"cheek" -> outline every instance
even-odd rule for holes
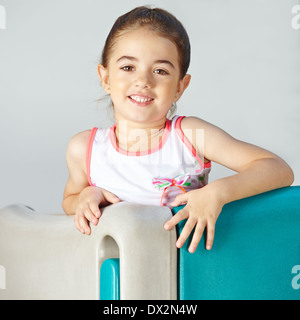
[[[161,91],[164,93],[165,99],[173,101],[177,93],[177,83],[171,82],[170,83],[166,83],[162,88]]]
[[[115,100],[119,100],[125,97],[127,92],[127,87],[125,83],[121,81],[113,81],[115,82],[111,83],[111,92],[110,94],[113,101]]]
[[[111,81],[111,86],[112,84],[114,88],[120,91],[120,90],[124,90],[127,89],[130,83],[131,79],[129,79],[128,75],[127,77],[123,77],[119,75],[115,75],[117,76],[114,76],[113,81]]]

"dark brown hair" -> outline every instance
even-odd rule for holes
[[[145,27],[172,41],[176,45],[179,57],[180,75],[181,79],[186,75],[190,62],[190,45],[189,38],[185,29],[178,19],[165,10],[158,8],[151,8],[144,6],[140,6],[119,17],[114,24],[106,40],[102,55],[102,60],[101,62],[104,67],[108,67],[108,61],[117,39],[120,36],[126,31],[135,30],[141,27]]]

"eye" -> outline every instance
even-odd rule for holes
[[[166,71],[162,69],[155,69],[154,72],[156,74],[163,75],[167,75],[170,74]]]
[[[127,71],[133,71],[136,69],[132,66],[125,66],[121,68],[121,70],[129,72]]]

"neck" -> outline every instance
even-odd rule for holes
[[[165,118],[153,123],[133,123],[129,121],[125,120],[117,120],[115,132],[117,144],[121,149],[132,152],[136,152],[149,150],[156,147],[160,144],[164,131],[165,126],[167,121]]]

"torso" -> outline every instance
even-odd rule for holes
[[[169,205],[182,190],[188,191],[200,188],[204,186],[208,183],[208,176],[211,166],[210,162],[205,161],[203,157],[186,136],[181,128],[181,122],[183,117],[176,116],[171,120],[167,120],[166,125],[154,148],[141,151],[137,145],[127,151],[119,147],[116,139],[115,130],[116,126],[106,129],[102,129],[94,128],[90,133],[87,154],[87,174],[90,185],[101,187],[115,194],[123,201],[136,202],[151,205]],[[202,139],[202,132],[198,131],[198,139]],[[173,182],[173,186],[168,186],[164,193],[165,187]]]

